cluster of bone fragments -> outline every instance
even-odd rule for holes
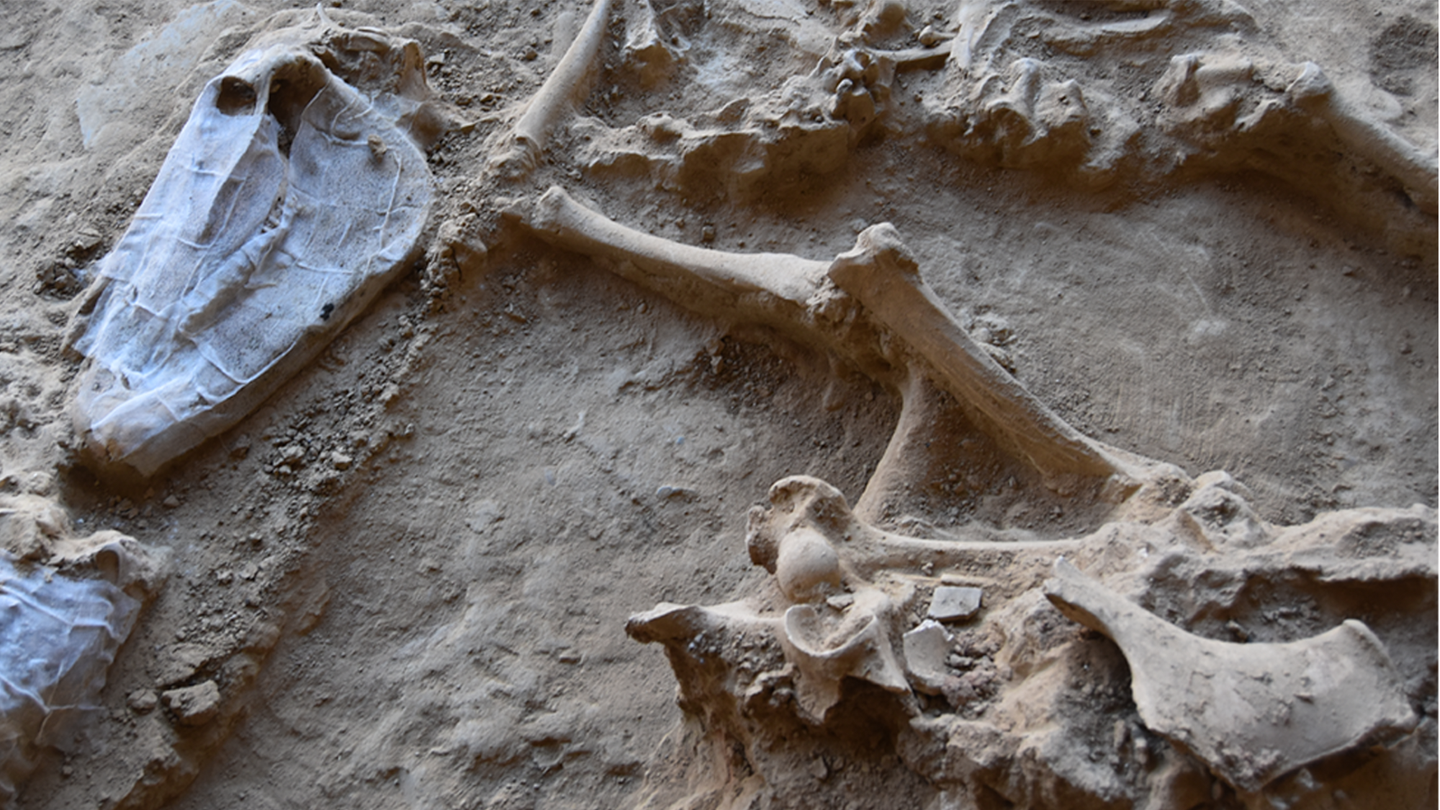
[[[1035,398],[945,307],[893,225],[873,225],[830,263],[771,253],[728,253],[676,243],[611,220],[560,188],[529,185],[557,140],[575,144],[573,159],[594,175],[647,173],[669,189],[753,198],[801,174],[825,172],[867,138],[925,135],[967,160],[1054,171],[1085,184],[1247,164],[1301,183],[1314,171],[1263,148],[1276,138],[1329,144],[1372,172],[1312,182],[1365,200],[1402,198],[1409,214],[1387,217],[1387,238],[1401,244],[1434,243],[1436,161],[1345,100],[1313,63],[1290,64],[1269,51],[1247,13],[1227,1],[1071,3],[961,1],[954,31],[915,30],[897,0],[852,7],[838,37],[800,16],[787,20],[795,43],[818,54],[815,69],[764,95],[687,122],[661,112],[617,129],[577,114],[607,47],[657,81],[683,64],[697,11],[684,2],[626,9],[626,42],[612,43],[613,0],[599,0],[550,79],[491,143],[490,180],[509,190],[499,228],[532,234],[725,324],[761,325],[837,358],[898,395],[903,409],[889,446],[855,505],[827,482],[802,475],[778,481],[748,517],[749,558],[773,576],[762,592],[713,607],[664,603],[629,619],[629,636],[665,647],[688,719],[687,807],[809,806],[819,783],[844,786],[876,746],[896,752],[897,798],[943,808],[1053,807],[1338,806],[1380,783],[1399,804],[1435,791],[1435,646],[1436,520],[1433,508],[1348,509],[1285,528],[1258,519],[1242,484],[1221,471],[1198,475],[1103,444],[1076,430]],[[318,354],[420,251],[422,234],[437,232],[432,261],[483,262],[484,247],[451,222],[425,231],[437,193],[424,149],[454,121],[428,89],[418,45],[371,29],[345,29],[318,13],[312,21],[267,32],[205,88],[127,233],[95,267],[70,333],[82,366],[73,390],[73,418],[85,461],[105,478],[149,477],[240,420]],[[0,640],[0,797],[14,795],[37,745],[50,745],[99,692],[107,665],[163,577],[163,554],[109,531],[77,540],[57,506],[22,495],[4,505]],[[1033,493],[1094,517],[1083,536],[1055,537],[973,523],[906,536],[882,529],[890,502],[940,457],[971,451],[947,445],[957,419]],[[1087,80],[1087,69],[1136,49],[1169,49],[1170,65],[1145,102]],[[902,111],[893,84],[901,71],[943,71],[948,94]],[[1288,635],[1259,620],[1278,598],[1310,606]],[[1366,607],[1378,589],[1407,595],[1391,613]],[[192,695],[166,695],[180,714]],[[1076,17],[1078,7],[1125,11]]]

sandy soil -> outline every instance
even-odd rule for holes
[[[855,501],[889,440],[899,401],[856,371],[784,338],[699,316],[498,220],[502,208],[559,180],[617,220],[677,241],[826,260],[849,248],[864,225],[891,221],[916,253],[923,275],[962,319],[1004,323],[1017,378],[1077,428],[1110,444],[1198,472],[1224,468],[1250,487],[1264,519],[1290,525],[1338,507],[1437,505],[1436,245],[1406,252],[1327,201],[1253,171],[1091,189],[959,158],[915,134],[855,146],[840,169],[751,199],[695,198],[642,177],[579,171],[558,158],[523,188],[482,178],[488,141],[548,75],[589,9],[583,4],[345,2],[383,27],[419,40],[431,58],[431,85],[475,126],[447,137],[430,155],[445,201],[436,219],[475,208],[491,252],[484,270],[452,277],[439,297],[418,265],[260,410],[150,482],[128,489],[102,483],[76,461],[66,405],[76,361],[61,350],[84,270],[120,236],[201,87],[283,3],[219,1],[203,8],[157,1],[12,6],[0,43],[0,454],[6,491],[43,493],[64,503],[81,529],[114,528],[172,551],[169,578],[111,669],[102,716],[73,754],[50,751],[22,798],[22,807],[624,807],[638,802],[653,764],[681,754],[674,679],[662,651],[626,638],[625,618],[660,601],[713,604],[751,594],[767,577],[744,556],[744,514],[779,477],[803,473],[826,479]],[[1433,2],[1314,4],[1268,0],[1251,5],[1263,33],[1294,61],[1313,60],[1421,149],[1436,150],[1435,7]],[[586,112],[617,126],[657,110],[689,116],[717,106],[699,90],[646,90],[616,69],[588,99]],[[219,717],[200,727],[177,726],[149,695],[207,679],[222,687]],[[805,63],[773,35],[737,84],[765,92]],[[894,523],[964,524],[973,507],[928,491],[903,504]],[[1058,536],[1074,529],[1061,520],[1016,513],[998,519]],[[705,42],[742,54],[755,43],[725,28]],[[951,8],[916,4],[912,16],[943,22]],[[938,78],[922,73],[902,93],[928,93]]]

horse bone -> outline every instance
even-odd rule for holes
[[[826,274],[836,285],[859,301],[872,316],[902,338],[934,370],[936,382],[954,394],[970,418],[1004,446],[1048,476],[1075,474],[1100,477],[1131,473],[1126,464],[1055,415],[997,363],[967,334],[921,277],[916,262],[891,225],[884,223],[869,227],[858,236],[855,250],[837,256]]]
[[[1398,135],[1359,106],[1343,97],[1317,65],[1312,62],[1305,62],[1300,75],[1286,91],[1299,106],[1329,124],[1339,139],[1357,153],[1371,160],[1403,185],[1406,192],[1421,210],[1433,216],[1437,211],[1437,185],[1440,181],[1440,169],[1434,156],[1428,154]]]
[[[1054,564],[1054,577],[1043,586],[1048,599],[1068,617],[1113,639],[1130,663],[1134,699],[1144,724],[1206,762],[1216,774],[1242,791],[1254,793],[1284,774],[1334,753],[1394,738],[1413,727],[1416,719],[1406,698],[1403,682],[1382,643],[1365,624],[1352,619],[1323,634],[1293,642],[1237,644],[1206,639],[1186,633],[1100,585],[1062,558]]]
[[[548,136],[568,109],[587,94],[595,73],[594,67],[609,19],[612,0],[596,0],[583,28],[567,50],[556,68],[529,102],[510,134],[510,146],[504,153],[492,158],[490,167],[510,179],[524,179],[540,162]]]
[[[553,187],[538,201],[529,227],[553,245],[613,261],[616,273],[662,293],[684,306],[727,319],[747,318],[836,351],[867,368],[883,350],[864,343],[874,330],[859,333],[833,328],[845,299],[836,288],[861,303],[873,322],[901,337],[917,357],[899,360],[921,366],[881,378],[906,393],[910,376],[929,376],[958,399],[968,415],[1004,449],[1036,468],[1049,482],[1074,476],[1131,481],[1142,476],[1141,468],[1078,432],[1043,405],[972,340],[920,277],[913,258],[889,223],[872,226],[858,236],[856,248],[827,263],[784,254],[735,254],[693,247],[632,230],[575,201],[561,188]]]

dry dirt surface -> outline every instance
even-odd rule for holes
[[[1086,436],[1189,472],[1229,471],[1268,533],[1359,506],[1413,511],[1415,537],[1433,552],[1437,498],[1437,279],[1433,176],[1428,192],[1308,119],[1276,119],[1232,139],[1209,118],[1177,116],[1153,96],[1172,55],[1208,49],[1246,54],[1259,65],[1317,63],[1352,107],[1435,161],[1437,11],[1433,2],[1254,0],[1242,26],[1228,3],[1185,3],[1174,33],[1146,43],[1060,48],[1018,29],[1013,45],[1057,83],[1076,80],[1097,123],[1088,136],[1061,121],[1028,141],[1000,125],[969,138],[940,109],[972,98],[952,66],[912,65],[837,106],[810,109],[793,77],[813,76],[841,32],[896,52],[957,31],[965,4],[687,0],[614,3],[588,86],[525,176],[508,180],[490,160],[591,12],[576,0],[326,3],[335,20],[419,41],[431,87],[456,125],[427,152],[439,202],[413,264],[318,357],[247,417],[146,481],[100,479],[82,462],[68,409],[79,360],[64,344],[91,267],[122,235],[199,93],[285,5],[271,0],[39,2],[6,5],[0,61],[0,487],[61,503],[79,533],[112,528],[167,556],[166,577],[111,666],[98,713],[67,750],[43,749],[19,808],[442,808],[1040,806],[1237,806],[1248,799],[1200,766],[1179,770],[1163,793],[1149,777],[1045,788],[1046,761],[1003,765],[1035,783],[944,788],[907,751],[887,699],[855,687],[841,696],[846,719],[811,725],[778,709],[768,755],[723,737],[767,717],[723,721],[699,684],[675,678],[686,662],[626,635],[626,619],[663,603],[715,605],[771,592],[771,576],[746,556],[747,513],[785,476],[822,478],[856,505],[882,458],[902,408],[896,388],[817,342],[640,287],[613,263],[554,247],[523,224],[552,184],[617,222],[677,242],[740,253],[783,253],[828,263],[874,223],[892,222],[940,300],[1036,397]],[[1293,581],[1243,579],[1245,634],[1274,643],[1322,633],[1345,618],[1365,618],[1391,649],[1418,721],[1395,794],[1365,794],[1386,772],[1318,792],[1286,783],[1312,807],[1434,805],[1436,747],[1434,562],[1425,581],[1331,602]],[[976,526],[1048,540],[1092,535],[1103,516],[1068,503],[971,434],[937,425],[936,439],[979,448],[938,459],[866,518],[891,533],[941,538]],[[1082,691],[1035,705],[1095,722],[1057,742],[1118,773],[1138,762],[1186,759],[1139,722],[1124,659],[1111,642],[1046,608],[1046,632],[1083,644],[1101,691],[1074,670],[1045,688]],[[1023,603],[1039,611],[1045,567],[983,570],[997,627]],[[1227,619],[1163,593],[1144,606],[1200,635],[1224,635]],[[1215,108],[1250,110],[1277,91],[1260,67]],[[971,659],[1013,656],[983,622],[965,633]],[[1161,3],[1094,3],[1096,23]],[[1179,587],[1220,586],[1198,571],[1175,577]],[[1066,19],[1082,5],[1026,3]],[[1140,134],[1108,143],[1122,118]],[[1313,776],[1341,785],[1343,766]]]

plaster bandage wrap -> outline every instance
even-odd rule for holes
[[[111,661],[132,628],[142,603],[104,579],[71,579],[46,566],[18,566],[11,554],[0,550],[0,806],[12,799],[32,767],[34,745],[60,744],[78,714],[95,709]]]
[[[422,151],[406,130],[410,99],[369,98],[336,76],[305,46],[285,41],[249,51],[207,84],[124,237],[96,268],[90,312],[74,347],[87,358],[77,389],[73,418],[91,462],[101,470],[121,464],[148,477],[171,460],[234,424],[323,348],[407,262],[425,225],[433,195],[433,180]],[[418,51],[415,59],[400,58],[396,85],[402,94],[425,85]]]

